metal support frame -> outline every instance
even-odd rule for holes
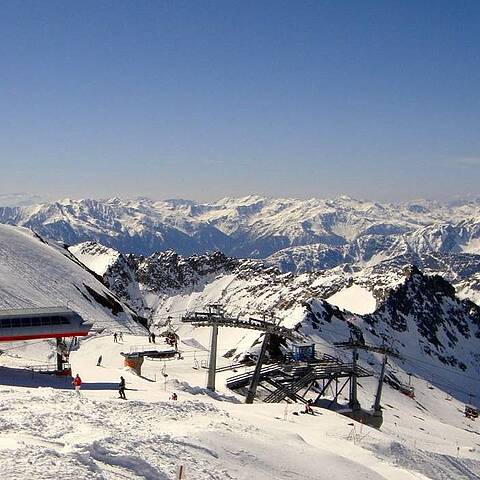
[[[333,404],[334,402],[338,403],[338,398],[341,393],[345,387],[350,381],[350,378],[347,378],[344,383],[341,387],[339,391],[338,388],[338,380],[337,378],[336,385],[336,394],[334,398],[334,399],[331,400],[327,407],[328,408],[330,408]]]
[[[316,379],[314,379],[307,387],[303,394],[303,395],[300,396],[303,398],[305,398],[308,393],[313,386],[316,382]]]
[[[269,332],[265,332],[265,334],[261,349],[255,368],[254,373],[252,377],[250,385],[248,389],[245,401],[246,404],[252,404],[255,397],[260,377],[261,370],[264,360],[270,336]]]
[[[216,366],[217,355],[218,333],[218,324],[214,323],[212,324],[211,339],[210,352],[208,373],[207,388],[212,391],[215,391]]]
[[[350,383],[350,395],[349,406],[354,410],[360,409],[360,405],[357,396],[357,371],[358,349],[383,354],[384,356],[381,372],[374,405],[374,412],[380,412],[381,408],[380,403],[382,390],[383,380],[385,373],[385,369],[387,362],[387,357],[388,355],[399,358],[399,354],[391,348],[384,345],[380,346],[370,345],[351,339],[347,342],[336,342],[335,345],[344,348],[352,349],[353,353],[353,372]]]
[[[356,348],[353,348],[353,352],[352,365],[353,365],[351,378],[350,379],[350,394],[349,405],[352,410],[357,410],[361,408],[358,400],[357,393],[357,365],[358,353]]]
[[[381,371],[379,379],[378,384],[375,400],[373,407],[374,414],[375,413],[377,413],[381,411],[381,399],[383,384],[387,362],[388,362],[388,358],[387,354],[385,354],[383,360]]]
[[[337,383],[337,388],[338,386],[338,379],[332,377],[328,379],[327,383],[325,383],[325,379],[324,378],[322,382],[323,384],[322,389],[318,395],[316,401],[318,401],[324,394],[328,388],[331,384],[334,379],[335,379]]]
[[[63,342],[63,338],[57,337],[56,340],[56,355],[57,371],[59,371],[59,372],[63,370],[63,362],[64,364],[63,357],[61,351],[61,346]]]
[[[218,327],[231,327],[251,329],[264,331],[266,338],[272,335],[277,335],[285,339],[294,340],[300,337],[298,334],[285,327],[283,327],[271,321],[262,320],[251,317],[247,319],[243,319],[226,316],[223,310],[223,306],[219,304],[210,304],[207,311],[189,313],[182,317],[182,322],[191,324],[197,326],[207,326],[212,327],[211,342],[208,371],[207,389],[215,392],[215,379]],[[254,397],[258,383],[257,379],[257,385],[253,385],[253,395]]]

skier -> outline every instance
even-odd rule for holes
[[[125,380],[123,376],[120,377],[119,390],[119,398],[124,399],[126,399],[125,392]]]
[[[155,337],[156,337],[154,333],[152,331],[151,335],[152,343],[155,343]]]
[[[115,343],[119,342],[117,340],[117,333],[115,332],[113,336],[114,340],[114,344]]]
[[[123,342],[124,341],[123,338],[123,332],[119,332],[119,340]]]
[[[173,392],[170,399],[175,401],[178,400],[178,397],[176,393],[174,392]]]
[[[102,355],[100,355],[97,362],[97,366],[101,366],[102,360]]]
[[[304,412],[305,414],[309,414],[314,415],[314,412],[312,408],[313,402],[310,398],[305,405],[305,409]]]
[[[152,343],[152,335],[150,332],[148,337],[149,343]]]
[[[73,385],[78,396],[80,396],[80,390],[82,383],[82,381],[78,374],[76,374],[76,376],[72,382],[72,386]]]

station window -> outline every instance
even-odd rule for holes
[[[69,318],[65,316],[60,315],[56,316],[27,317],[8,318],[0,319],[0,328],[15,328],[36,326],[59,325],[67,325],[71,323]]]

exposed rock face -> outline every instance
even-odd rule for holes
[[[478,345],[480,338],[480,307],[468,300],[461,300],[456,296],[454,287],[440,276],[428,276],[421,273],[416,267],[412,267],[405,282],[390,292],[385,300],[373,314],[364,316],[364,322],[371,326],[370,333],[382,339],[392,341],[395,337],[397,332],[418,336],[424,352],[428,355],[437,357],[442,363],[466,370],[465,358],[453,356],[449,354],[452,350],[461,349],[468,349],[468,345]],[[377,331],[379,324],[381,328]]]

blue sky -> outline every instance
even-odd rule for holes
[[[61,197],[150,196],[156,198],[178,197],[205,200],[256,193],[275,196],[322,197],[342,194],[377,200],[398,200],[422,197],[439,198],[480,192],[480,1],[245,1],[45,1],[3,1],[0,22],[0,193],[24,192]]]

